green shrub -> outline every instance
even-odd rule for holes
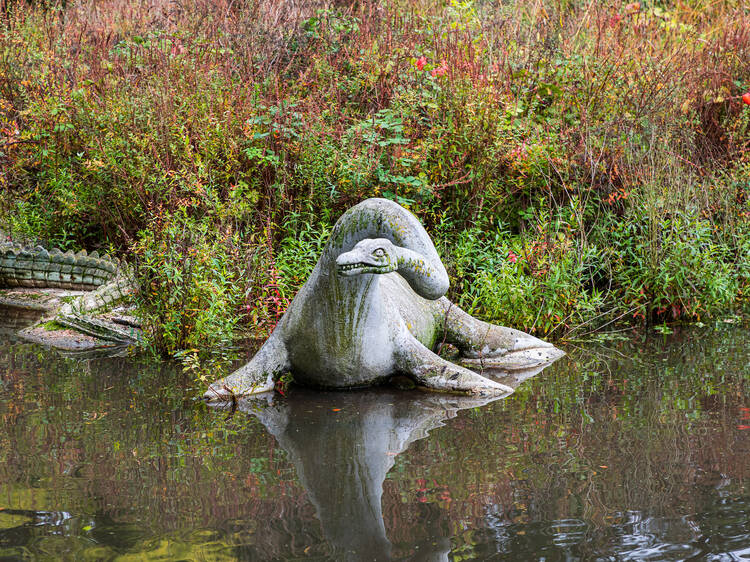
[[[602,258],[596,248],[590,247],[581,252],[562,230],[555,230],[549,244],[543,236],[512,237],[507,231],[497,230],[489,234],[482,230],[475,229],[461,233],[451,255],[452,272],[458,281],[453,291],[457,303],[471,313],[494,323],[512,326],[535,334],[563,336],[579,325],[590,320],[613,303],[607,301],[607,293],[592,282],[592,265]]]
[[[267,335],[313,266],[330,227],[345,209],[367,197],[384,196],[407,206],[423,221],[451,266],[454,299],[481,317],[543,334],[578,334],[621,318],[643,321],[699,318],[728,311],[749,299],[750,112],[739,99],[750,87],[750,20],[743,8],[727,3],[627,4],[574,0],[552,3],[413,0],[385,3],[375,11],[360,2],[317,10],[312,2],[280,13],[271,0],[240,3],[225,11],[213,3],[186,3],[177,10],[138,11],[115,1],[105,15],[93,1],[73,4],[10,3],[0,22],[0,226],[14,236],[37,239],[65,249],[114,249],[126,257],[132,247],[143,287],[142,305],[154,346],[165,353],[227,345],[233,334]],[[184,307],[193,298],[201,311]]]
[[[613,225],[612,239],[616,255],[613,279],[622,290],[624,300],[637,308],[636,312],[646,319],[671,320],[683,317],[698,319],[728,310],[737,297],[740,285],[740,271],[729,252],[729,248],[716,240],[716,227],[710,222],[688,214],[676,213],[669,217],[661,217],[654,222],[644,215],[630,217]]]
[[[179,212],[156,217],[150,230],[141,232],[140,239],[133,249],[135,253],[135,271],[140,288],[138,295],[139,310],[146,328],[148,341],[156,350],[172,355],[182,350],[193,350],[201,357],[208,357],[212,353],[223,353],[232,346],[240,316],[241,305],[245,290],[242,267],[243,255],[235,237],[217,238],[209,223],[197,220]]]

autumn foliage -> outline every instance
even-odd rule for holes
[[[143,279],[143,310],[160,347],[173,350],[219,344],[245,327],[262,336],[274,323],[311,268],[333,222],[344,209],[368,196],[388,197],[413,210],[433,234],[452,275],[455,298],[475,315],[542,334],[577,335],[613,321],[700,319],[734,309],[747,298],[750,261],[748,186],[750,179],[750,107],[750,19],[745,9],[723,2],[634,3],[566,1],[493,3],[464,1],[406,0],[397,2],[149,1],[138,6],[121,0],[58,3],[8,2],[0,19],[0,209],[5,230],[67,248],[110,248],[133,257]],[[165,314],[174,333],[164,333]]]

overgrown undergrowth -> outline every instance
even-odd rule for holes
[[[540,3],[418,0],[385,2],[149,1],[136,8],[123,0],[83,0],[64,4],[7,2],[0,20],[0,212],[5,230],[65,248],[114,248],[135,262],[142,287],[141,304],[155,347],[169,353],[225,347],[239,331],[261,336],[271,329],[314,264],[333,222],[346,208],[366,197],[383,196],[407,206],[427,225],[452,275],[451,297],[477,316],[550,337],[573,337],[616,320],[641,322],[701,319],[746,304],[750,271],[750,114],[739,98],[750,86],[750,17],[740,2],[695,0],[632,3],[555,0]]]

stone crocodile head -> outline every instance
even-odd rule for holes
[[[390,240],[383,238],[365,239],[357,243],[351,251],[339,255],[336,259],[336,269],[339,275],[350,276],[368,273],[381,274],[392,272],[398,270],[398,248]]]

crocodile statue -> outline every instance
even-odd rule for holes
[[[335,225],[325,248],[310,277],[298,293],[268,339],[248,363],[230,375],[213,383],[204,394],[206,401],[228,400],[238,396],[271,391],[279,376],[290,372],[297,383],[320,388],[348,388],[375,385],[386,381],[395,375],[405,375],[422,387],[442,391],[483,395],[504,395],[514,390],[471,369],[500,368],[508,370],[528,369],[554,361],[565,353],[550,344],[518,330],[493,325],[474,318],[444,297],[449,285],[448,275],[429,236],[417,218],[403,207],[389,200],[376,198],[366,200],[345,212]],[[462,365],[445,360],[433,351],[440,342],[453,344],[460,352]]]
[[[54,313],[53,317],[45,317],[42,322],[53,320],[61,325],[96,338],[118,344],[131,344],[137,342],[139,331],[133,326],[123,326],[95,317],[98,312],[126,298],[133,293],[133,287],[123,265],[116,259],[105,256],[100,257],[96,251],[89,254],[84,250],[77,253],[65,252],[55,248],[49,251],[41,246],[29,247],[10,242],[0,243],[0,288],[14,290],[29,290],[56,289],[71,292],[67,302],[53,299],[56,305],[49,307],[42,306],[41,310]],[[21,301],[12,294],[2,299],[5,303],[17,306],[34,306],[34,300]]]

